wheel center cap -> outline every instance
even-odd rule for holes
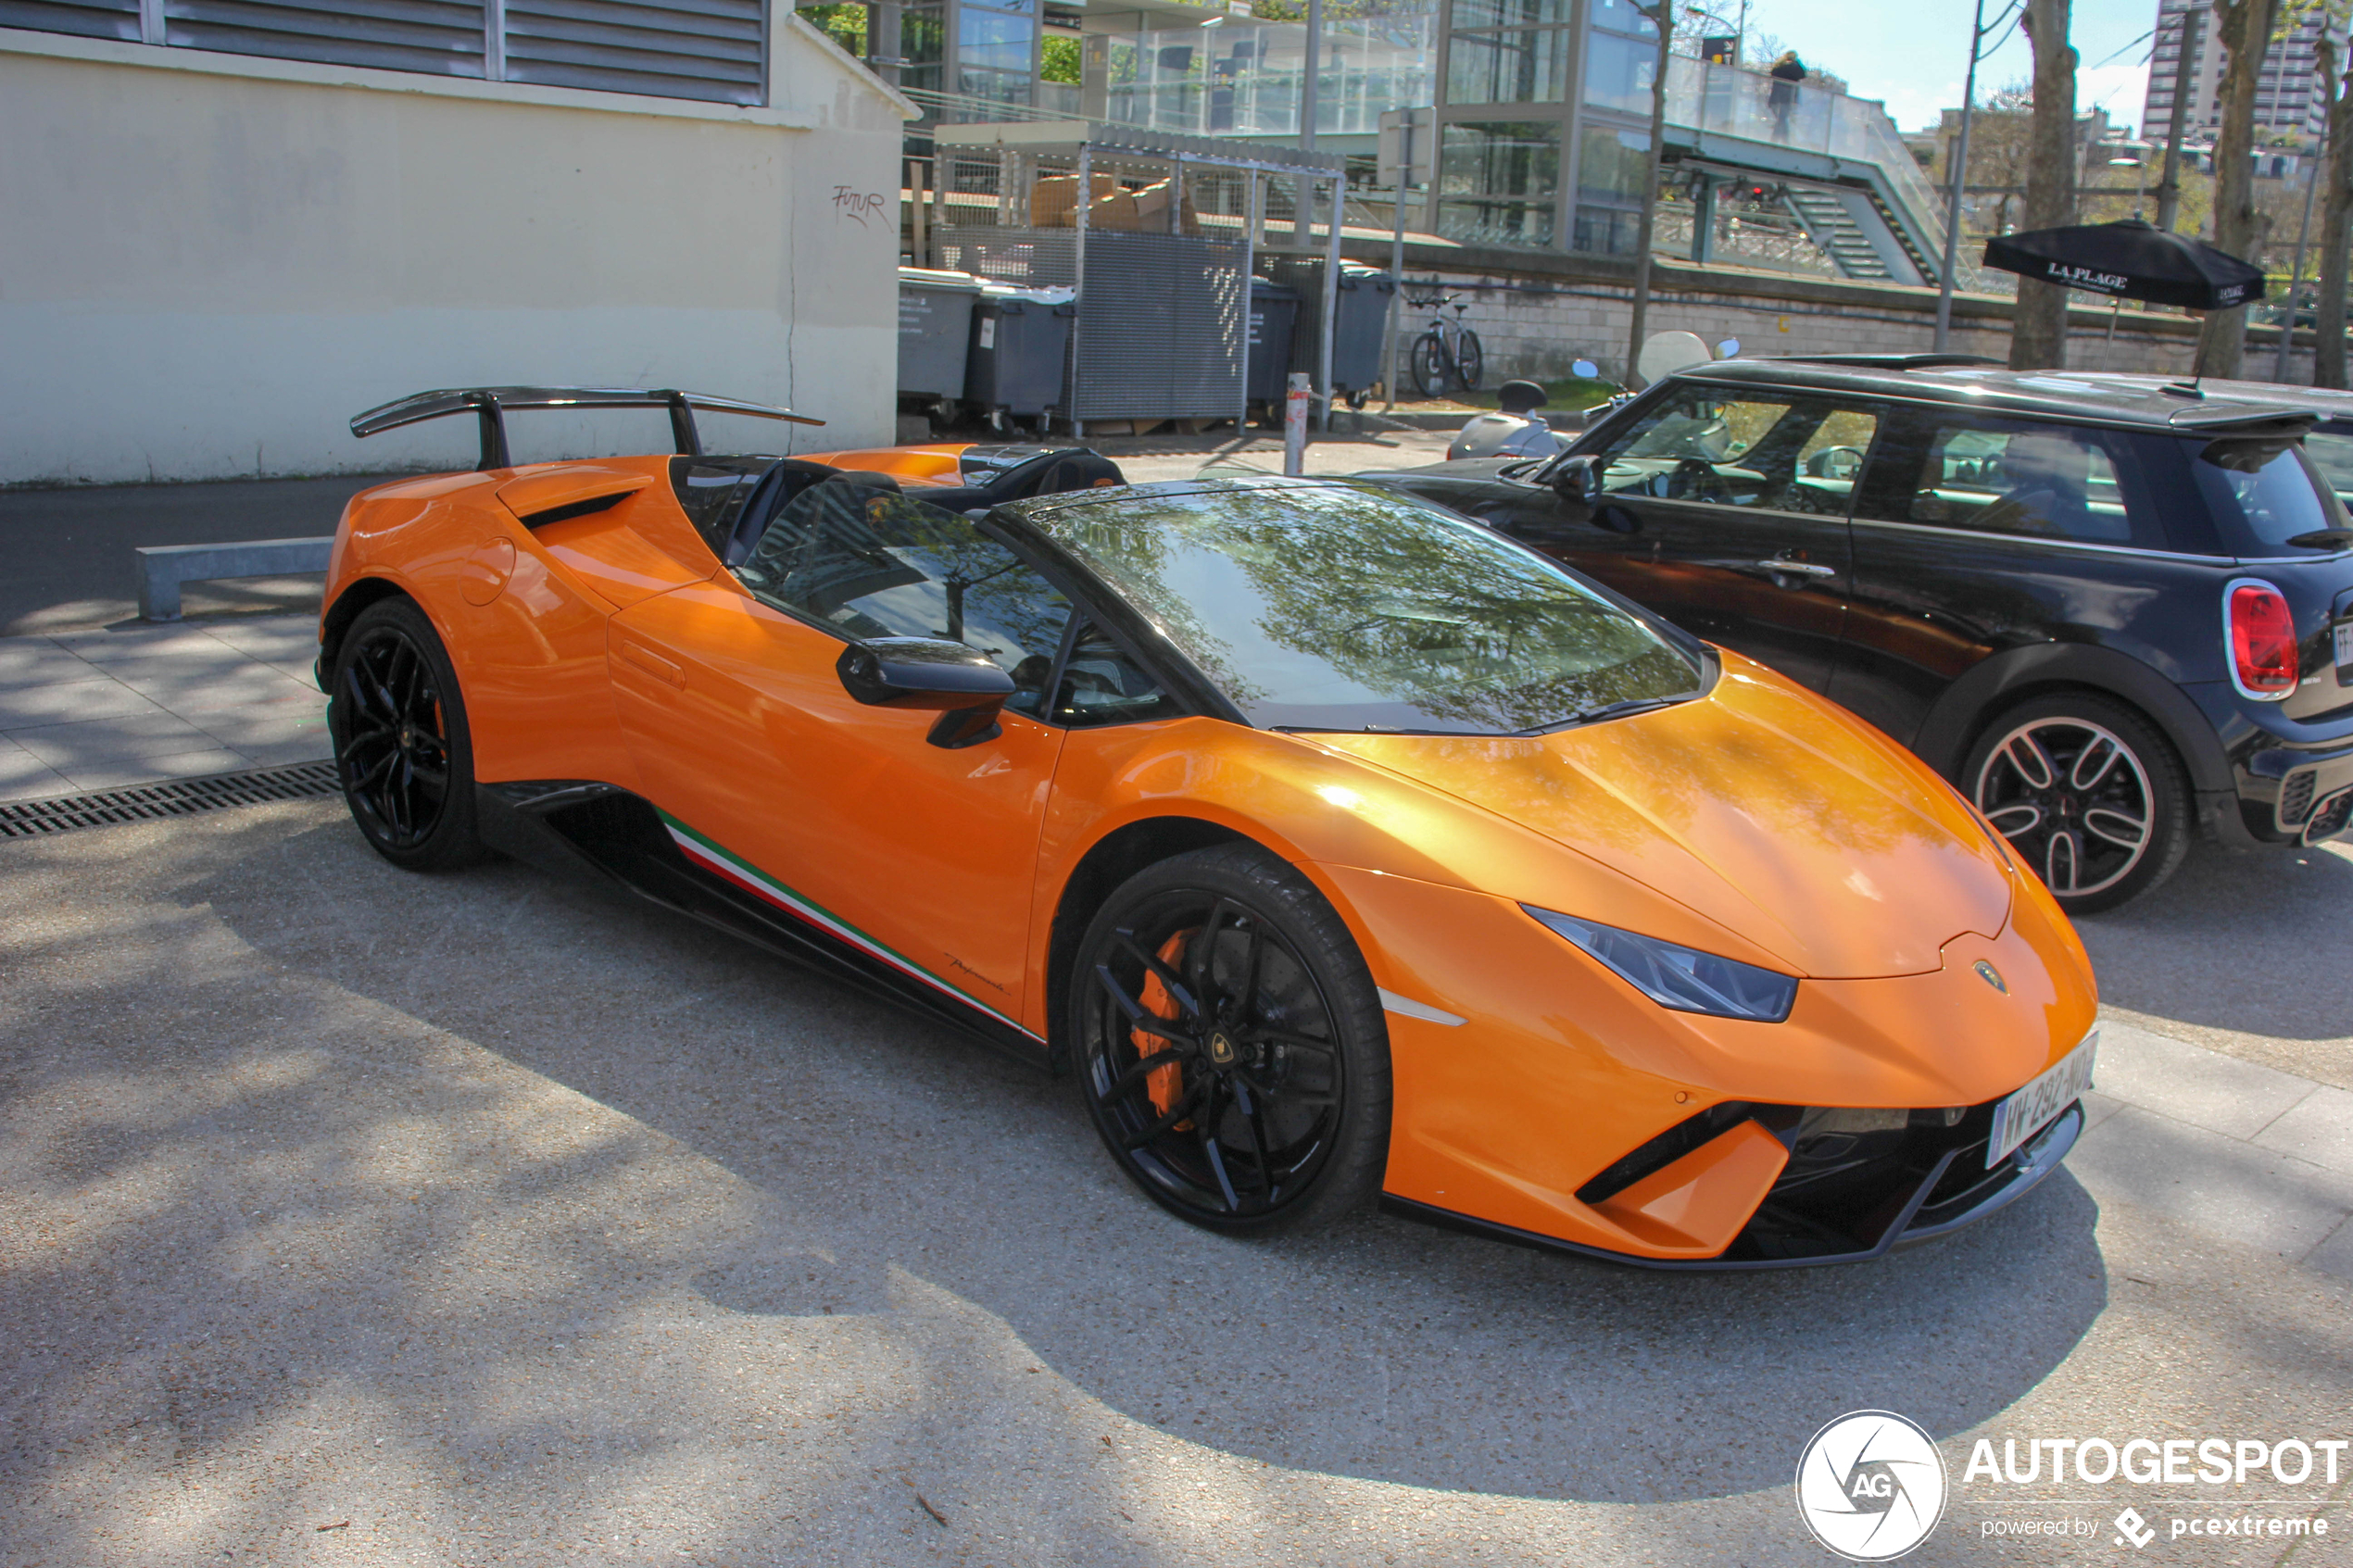
[[[1207,1043],[1207,1050],[1212,1062],[1220,1067],[1231,1066],[1239,1059],[1239,1050],[1234,1041],[1224,1030],[1218,1030],[1212,1033]]]

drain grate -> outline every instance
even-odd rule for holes
[[[335,765],[331,759],[208,776],[57,798],[0,804],[0,838],[21,838],[271,802],[330,796],[340,793]]]

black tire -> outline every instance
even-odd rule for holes
[[[422,610],[407,598],[387,598],[360,613],[341,641],[331,681],[329,721],[340,781],[352,817],[371,847],[396,866],[419,872],[446,870],[478,861],[487,854],[477,834],[470,733],[457,680],[441,641]]]
[[[1392,1089],[1385,1020],[1374,984],[1347,928],[1330,906],[1293,868],[1253,846],[1228,845],[1191,852],[1147,868],[1118,887],[1097,914],[1082,940],[1071,983],[1070,1022],[1080,1094],[1113,1160],[1154,1201],[1190,1223],[1228,1235],[1304,1231],[1366,1208],[1378,1196],[1385,1170]]]
[[[1466,328],[1459,332],[1455,349],[1456,370],[1464,391],[1476,391],[1480,387],[1483,377],[1483,351],[1478,338],[1475,332]]]
[[[2031,699],[1994,717],[1971,746],[1961,772],[1961,787],[2004,834],[2021,859],[2037,872],[2071,916],[2115,908],[2159,885],[2181,864],[2192,833],[2191,797],[2184,771],[2170,745],[2149,721],[2129,709],[2089,694],[2070,693]]]
[[[1416,386],[1424,397],[1436,397],[1444,394],[1449,385],[1449,360],[1443,345],[1438,333],[1430,331],[1416,340],[1409,353],[1409,366]]]

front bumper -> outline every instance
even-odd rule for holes
[[[1391,1195],[1382,1200],[1389,1211],[1431,1223],[1545,1250],[1565,1251],[1619,1264],[1659,1270],[1745,1271],[1862,1262],[1944,1236],[1985,1218],[2024,1197],[2057,1168],[2084,1129],[2084,1111],[2079,1100],[1989,1171],[1982,1159],[1991,1127],[1993,1103],[1976,1106],[1953,1128],[1911,1127],[1885,1151],[1835,1172],[1793,1163],[1725,1252],[1709,1259],[1659,1259],[1609,1250],[1470,1217]]]

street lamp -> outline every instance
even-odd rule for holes
[[[1957,267],[1968,150],[1974,107],[1974,80],[1986,31],[1983,17],[1984,0],[1976,1],[1960,123],[1956,140],[1950,181],[1948,220],[1933,339],[1934,349],[1941,354],[1948,349],[1955,270]]]

